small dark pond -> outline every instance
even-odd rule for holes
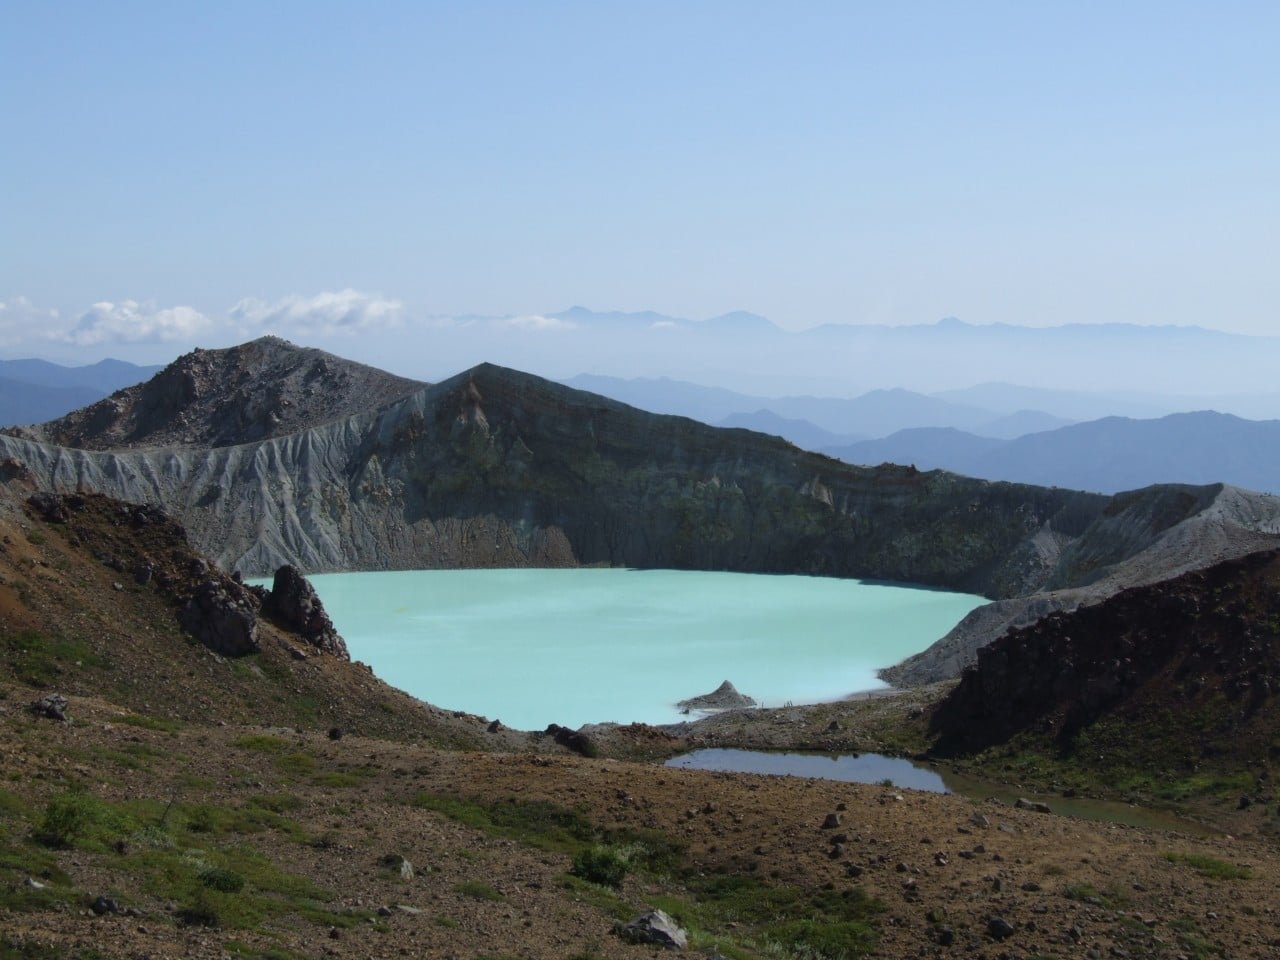
[[[835,756],[803,753],[782,753],[714,748],[707,748],[680,755],[668,761],[665,766],[713,771],[767,774],[874,784],[890,781],[897,787],[943,793],[951,792],[937,771],[914,765],[911,761],[876,754],[844,755]]]

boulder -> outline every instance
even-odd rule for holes
[[[671,917],[661,910],[652,910],[637,917],[628,923],[619,927],[618,932],[619,936],[628,943],[654,945],[674,950],[684,950],[687,945],[687,934]]]
[[[62,694],[53,693],[37,699],[30,704],[30,709],[34,714],[51,719],[66,722],[66,711],[69,702]]]

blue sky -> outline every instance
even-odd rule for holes
[[[974,324],[1173,323],[1272,334],[1280,295],[1280,69],[1274,64],[1280,5],[1269,3],[344,3],[6,2],[0,9],[0,355],[167,357],[192,344],[219,345],[289,316],[291,339],[376,326],[389,316],[540,315],[581,302],[602,310],[652,310],[697,319],[746,308],[793,330],[824,323],[928,324],[951,314]]]

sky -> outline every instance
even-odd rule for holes
[[[354,356],[393,335],[402,357],[429,357],[445,318],[480,314],[536,319],[579,303],[606,311],[652,311],[697,320],[747,309],[793,331],[824,324],[928,325],[951,315],[973,324],[1113,323],[1195,325],[1247,334],[1279,334],[1280,250],[1280,4],[1268,2],[687,2],[155,2],[2,0],[0,17],[0,357],[162,362],[193,346],[224,346],[268,331]]]

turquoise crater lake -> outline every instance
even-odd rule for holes
[[[875,672],[927,647],[984,600],[976,596],[854,580],[691,571],[600,569],[502,569],[328,574],[310,578],[355,661],[365,661],[381,679],[438,706],[480,714],[520,729],[541,729],[553,722],[572,727],[594,722],[675,722],[684,719],[675,703],[711,691],[726,679],[765,706],[826,701],[885,686]]]

